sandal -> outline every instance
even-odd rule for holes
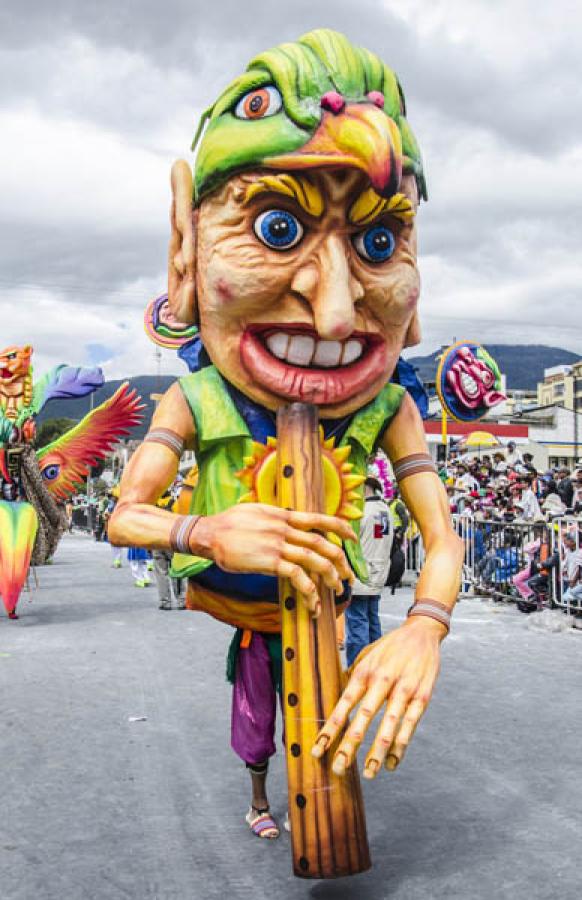
[[[251,830],[257,837],[267,839],[275,839],[279,837],[280,833],[279,829],[275,821],[269,813],[269,808],[261,809],[257,809],[251,806],[245,819]]]

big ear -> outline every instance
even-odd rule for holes
[[[421,328],[418,313],[416,310],[409,324],[404,343],[404,348],[412,347],[420,343],[421,339]]]
[[[171,311],[178,320],[190,324],[198,323],[195,282],[196,264],[195,235],[195,213],[192,208],[193,190],[193,180],[190,166],[185,160],[178,160],[173,164],[171,172],[172,201],[171,212],[171,233],[168,257],[168,298]]]

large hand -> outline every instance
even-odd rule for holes
[[[321,514],[292,512],[269,505],[245,503],[233,507],[219,514],[201,519],[194,528],[191,538],[192,552],[214,560],[221,569],[232,572],[265,574],[289,579],[294,587],[303,595],[305,603],[315,616],[319,615],[321,604],[314,578],[321,576],[326,585],[341,594],[343,590],[342,579],[353,581],[352,573],[342,549],[314,531],[333,533],[343,540],[356,540],[356,536],[349,525],[342,519]]]
[[[402,625],[362,651],[355,663],[348,684],[329,719],[319,733],[312,751],[314,756],[321,757],[332,745],[346,724],[350,713],[361,700],[359,708],[334,755],[333,771],[341,776],[355,759],[355,755],[373,718],[387,699],[387,707],[365,763],[363,777],[374,778],[384,763],[389,770],[394,770],[403,757],[420,719],[428,705],[439,670],[440,654],[439,645],[447,630],[440,623],[425,617],[412,617]]]

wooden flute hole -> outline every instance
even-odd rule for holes
[[[299,866],[302,871],[307,871],[309,868],[309,862],[306,857],[300,857],[299,862]]]
[[[289,465],[285,465],[283,469],[283,473],[282,473],[285,478],[288,478],[292,476],[294,472],[294,470],[293,466]]]
[[[296,706],[298,702],[298,698],[297,694],[293,693],[289,693],[288,698],[287,697],[289,706],[294,707]]]
[[[291,596],[288,596],[285,600],[285,607],[288,611],[292,611],[295,607],[296,603],[295,598]]]
[[[294,659],[295,655],[295,651],[291,647],[287,647],[285,650],[285,657],[287,661],[291,661]]]
[[[307,801],[304,795],[300,794],[296,794],[296,803],[299,809],[304,809],[306,805]]]
[[[290,753],[291,751],[292,756],[296,758],[300,756],[301,750],[301,746],[297,743],[292,743],[290,749]]]

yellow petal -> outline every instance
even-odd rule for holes
[[[363,512],[352,504],[344,503],[339,511],[339,516],[348,519],[358,519],[362,518]]]
[[[357,474],[348,475],[343,478],[344,489],[348,491],[360,486],[365,480],[365,477]]]
[[[252,491],[244,495],[239,498],[238,503],[256,502],[256,498],[255,493]]]
[[[351,446],[343,446],[335,449],[333,454],[336,461],[340,464],[346,461],[350,454],[351,450]]]

